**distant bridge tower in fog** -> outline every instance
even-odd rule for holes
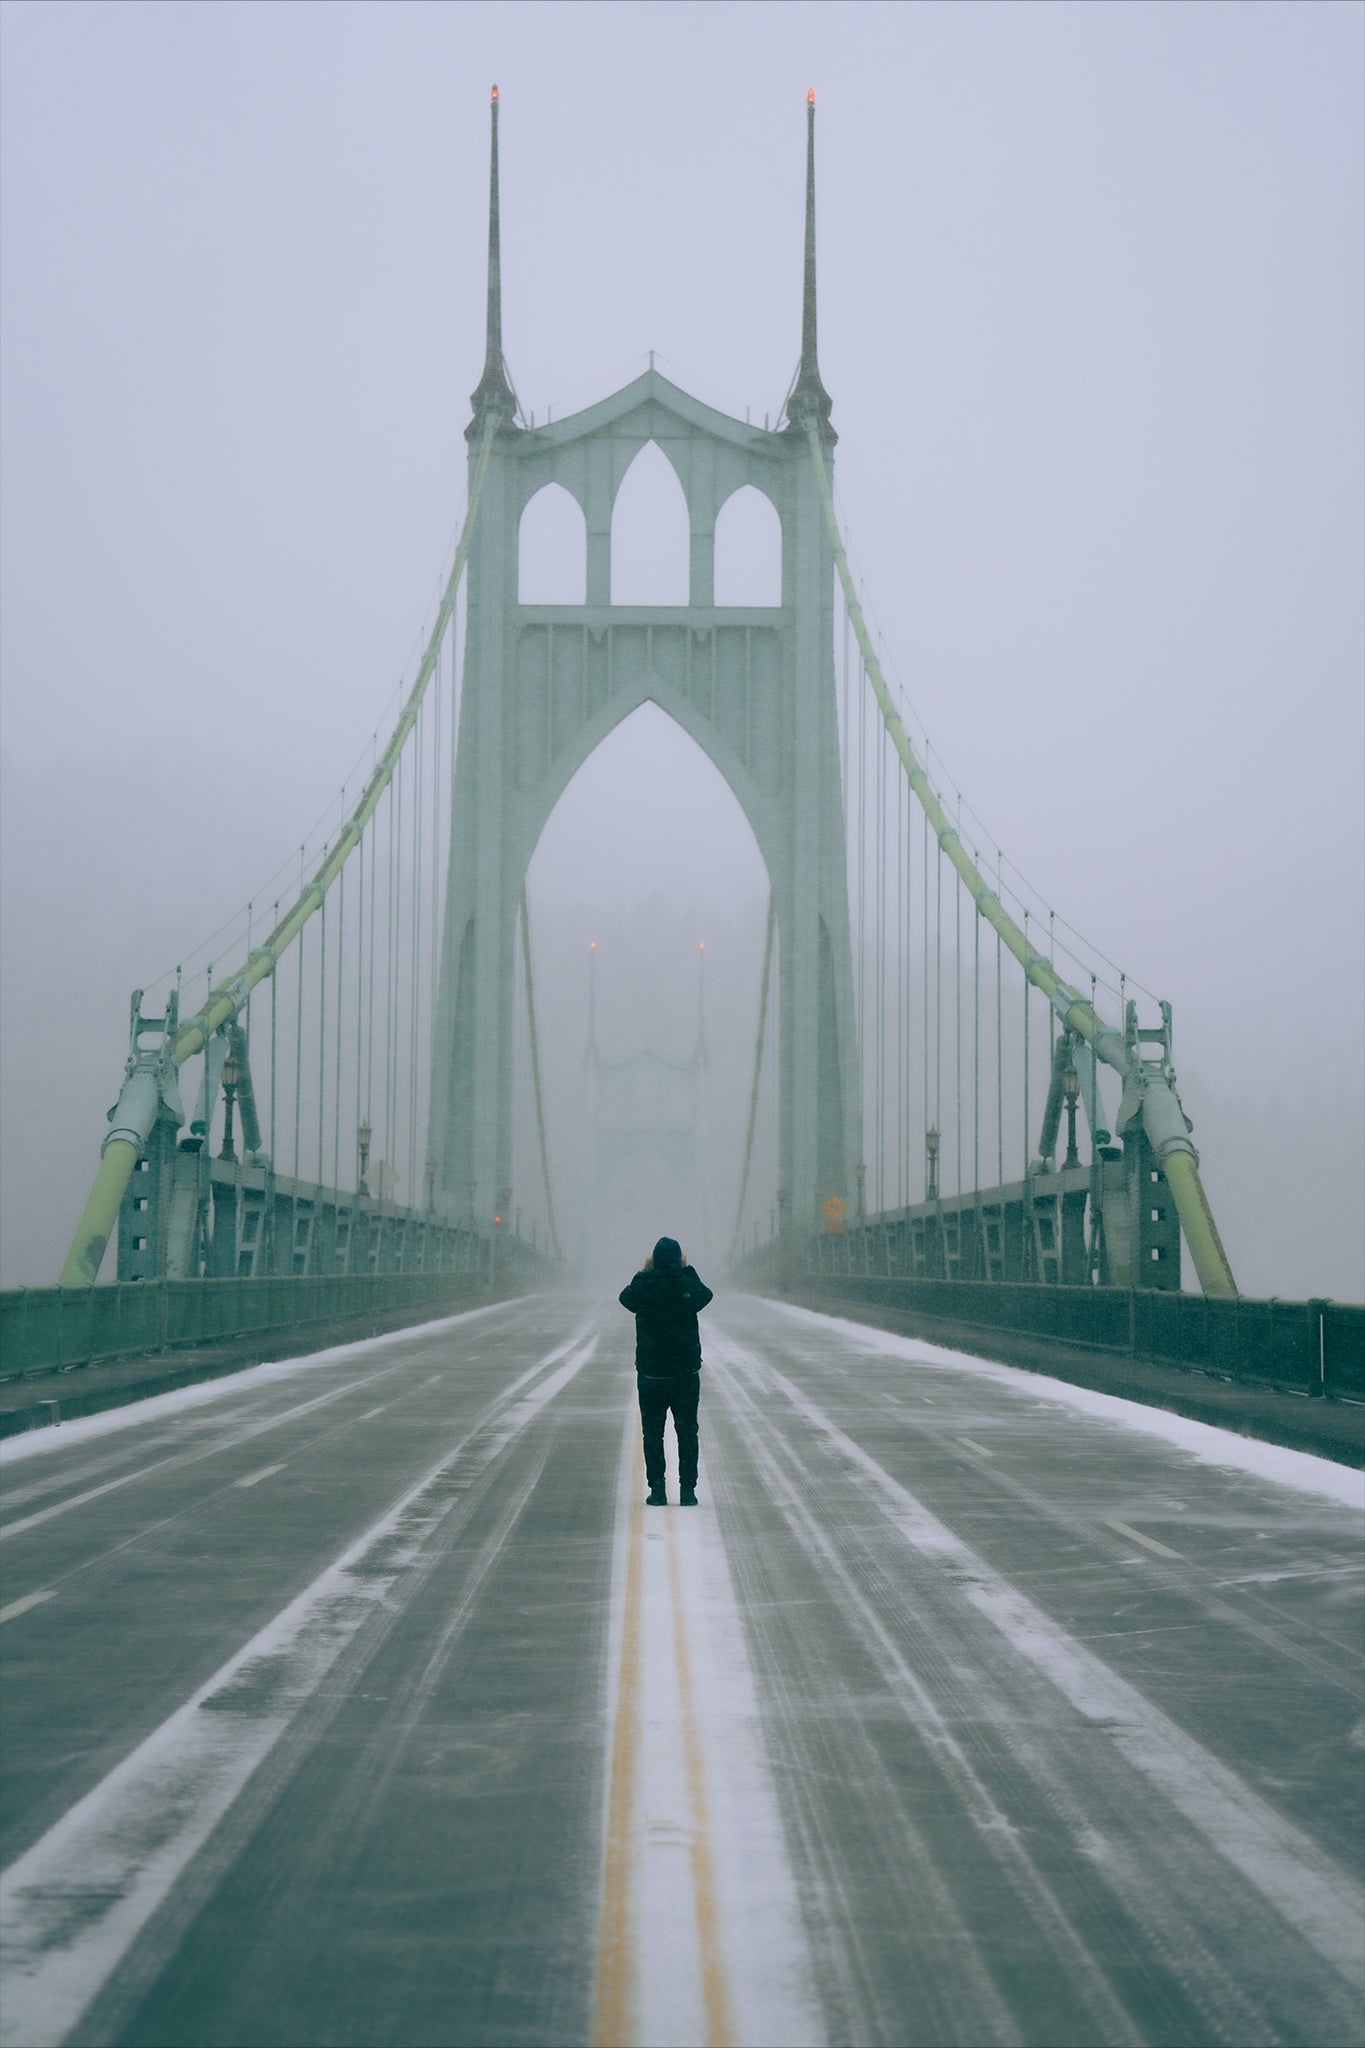
[[[717,1257],[711,1166],[708,1093],[709,1053],[706,1036],[704,945],[698,947],[697,1029],[693,1050],[685,1060],[670,1059],[646,1048],[618,1057],[604,1057],[596,1039],[596,949],[590,955],[588,1032],[583,1067],[583,1136],[579,1211],[578,1262],[585,1278],[592,1273],[599,1244],[597,1227],[603,1207],[631,1169],[646,1161],[664,1173],[673,1188],[678,1207],[676,1227],[686,1232],[690,1259],[708,1271]]]
[[[441,1203],[452,1216],[490,1212],[512,1182],[515,922],[529,860],[556,802],[580,766],[618,724],[652,700],[696,741],[727,781],[753,830],[771,879],[780,959],[778,1127],[780,1189],[792,1224],[808,1232],[825,1200],[851,1197],[860,1149],[860,1105],[834,659],[834,559],[807,430],[814,425],[829,461],[835,436],[816,358],[814,102],[808,103],[803,329],[800,362],[781,429],[757,428],[710,409],[651,368],[613,396],[564,420],[533,426],[522,420],[502,356],[496,92],[492,112],[486,359],[468,432],[472,469],[486,449],[479,521],[468,554],[467,627],[432,1090],[431,1146]],[[686,501],[690,538],[689,596],[683,605],[612,603],[611,540],[615,496],[636,456],[652,441],[673,466]],[[552,484],[568,492],[582,514],[586,540],[585,602],[549,605],[518,601],[520,523],[533,497]],[[781,603],[763,607],[716,604],[715,533],[721,508],[742,487],[754,486],[774,508],[781,526]]]

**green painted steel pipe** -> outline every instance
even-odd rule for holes
[[[1041,990],[1064,1025],[1085,1040],[1096,1056],[1121,1073],[1126,1087],[1139,1095],[1144,1126],[1171,1188],[1179,1218],[1203,1291],[1212,1296],[1232,1296],[1238,1292],[1198,1171],[1198,1155],[1189,1138],[1183,1111],[1164,1076],[1152,1073],[1129,1048],[1121,1032],[1103,1021],[1083,993],[1059,976],[1046,957],[1036,952],[969,855],[917,756],[885,680],[858,601],[834,509],[827,467],[817,427],[810,425],[808,435],[824,513],[846,606],[888,733],[941,848],[958,873],[979,914],[1019,962],[1029,982]]]
[[[170,1055],[176,1068],[206,1046],[214,1033],[242,1012],[253,989],[271,973],[317,909],[361,838],[411,733],[437,662],[439,647],[452,616],[471,541],[496,428],[492,423],[484,431],[474,469],[467,511],[456,547],[454,561],[415,680],[385,748],[347,824],[310,881],[261,946],[253,948],[239,972],[210,991],[203,1005],[178,1031]],[[57,1284],[82,1287],[95,1281],[127,1184],[152,1131],[160,1105],[160,1092],[151,1068],[140,1064],[129,1073],[110,1120],[113,1128],[103,1141],[99,1167]]]

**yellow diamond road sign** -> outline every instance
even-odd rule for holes
[[[831,1195],[822,1206],[822,1213],[831,1222],[841,1221],[847,1214],[847,1203],[837,1195]]]

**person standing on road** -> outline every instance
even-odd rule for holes
[[[661,1236],[652,1253],[618,1298],[636,1318],[636,1369],[648,1487],[647,1506],[666,1506],[664,1429],[667,1413],[672,1412],[679,1453],[680,1505],[697,1505],[698,1409],[702,1357],[697,1317],[714,1296],[687,1262],[677,1241]]]

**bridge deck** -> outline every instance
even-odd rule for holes
[[[1358,2037],[1362,1982],[1360,1525],[1355,1474],[896,1338],[741,1298],[708,1315],[700,1510],[644,1510],[625,1316],[613,1305],[539,1297],[195,1389],[6,1445],[3,1557],[5,2040],[157,2043],[1346,2043]]]

